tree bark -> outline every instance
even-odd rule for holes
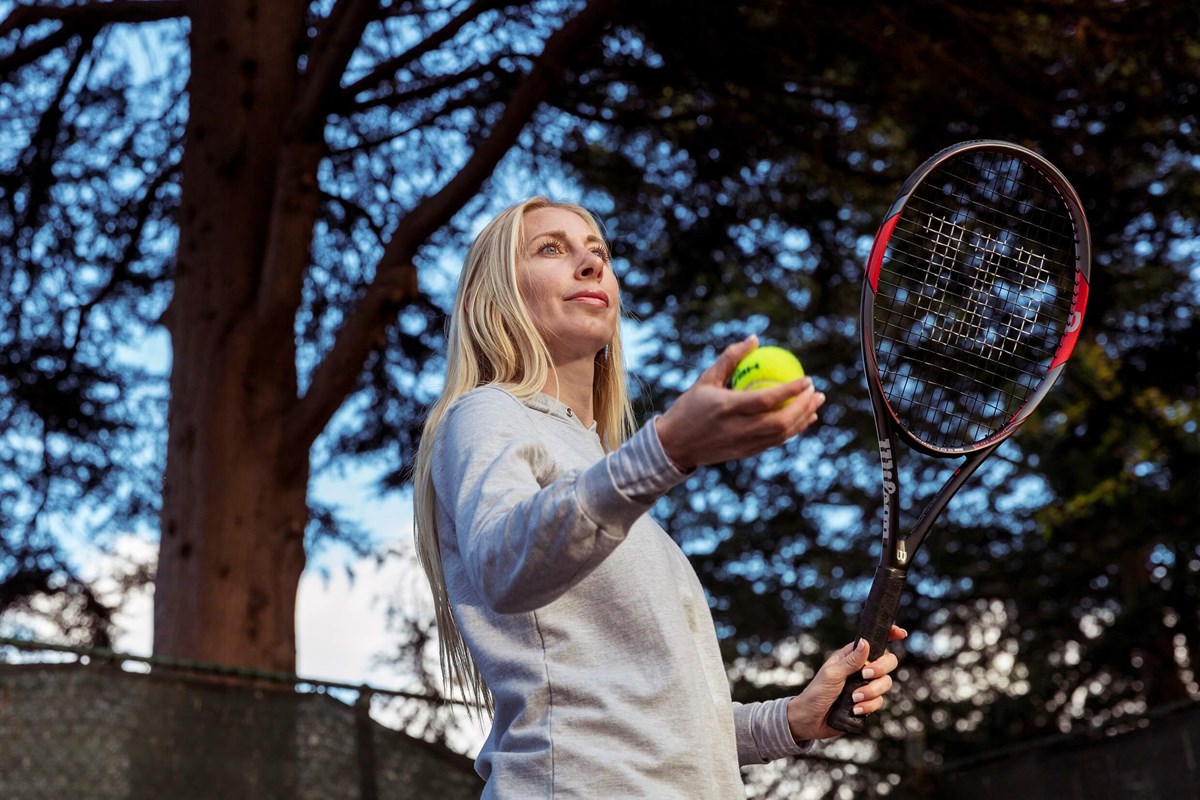
[[[192,66],[174,298],[165,320],[173,343],[168,449],[163,498],[162,532],[156,588],[154,649],[158,654],[284,671],[295,671],[295,599],[305,560],[303,543],[307,517],[308,450],[293,452],[284,437],[283,423],[297,397],[293,317],[273,313],[265,321],[255,314],[270,239],[303,243],[286,253],[286,268],[300,274],[306,269],[317,200],[316,170],[321,150],[310,142],[286,138],[285,124],[298,89],[296,59],[305,38],[303,4],[202,0],[190,4]],[[289,183],[289,207],[281,215],[275,205],[278,182]],[[294,280],[294,307],[299,306],[299,280]]]

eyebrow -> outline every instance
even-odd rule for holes
[[[531,236],[528,241],[532,241],[544,237],[555,237],[563,239],[569,238],[568,234],[562,230],[552,230],[537,233]],[[600,237],[594,234],[590,234],[584,239],[585,243],[597,242],[601,244],[605,244],[604,240]]]

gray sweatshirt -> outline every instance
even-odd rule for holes
[[[458,623],[496,702],[493,726],[475,764],[487,784],[482,797],[521,800],[548,798],[640,798],[697,800],[745,797],[738,766],[802,753],[785,720],[787,699],[742,705],[733,703],[706,596],[684,553],[646,513],[656,500],[685,477],[669,463],[651,421],[614,453],[605,454],[594,426],[586,429],[566,406],[543,394],[523,403],[499,388],[487,387],[466,393],[451,408],[437,434],[432,455],[439,535],[449,596]]]

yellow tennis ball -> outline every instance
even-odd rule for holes
[[[789,351],[780,347],[770,346],[762,346],[754,350],[738,363],[731,379],[731,387],[736,390],[759,390],[803,378],[805,373],[799,360]]]

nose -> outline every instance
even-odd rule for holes
[[[598,281],[603,278],[605,266],[605,261],[601,256],[589,250],[588,249],[580,260],[576,270],[576,279],[592,279]]]

